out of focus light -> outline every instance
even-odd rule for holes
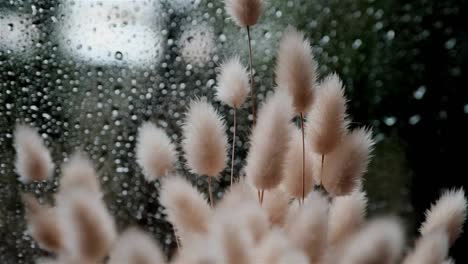
[[[61,50],[66,54],[80,60],[95,64],[103,64],[122,65],[129,64],[133,66],[145,66],[157,63],[161,59],[164,47],[165,37],[162,32],[163,27],[161,18],[162,12],[160,3],[156,0],[135,1],[131,0],[108,0],[104,1],[90,0],[64,0],[61,12],[63,16],[63,22],[58,29],[58,36]]]
[[[30,15],[25,14],[7,13],[0,13],[0,50],[8,52],[21,54],[26,55],[32,51],[34,47],[34,41],[38,36],[37,32],[37,28],[32,24]]]

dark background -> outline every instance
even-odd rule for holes
[[[77,60],[60,49],[67,43],[56,34],[57,26],[69,17],[61,1],[0,1],[0,77],[0,263],[31,263],[32,257],[44,255],[25,233],[24,214],[18,192],[31,192],[49,202],[58,185],[59,165],[52,182],[24,185],[18,182],[13,167],[12,131],[16,122],[25,122],[38,127],[52,151],[54,160],[58,165],[77,147],[83,148],[96,163],[106,194],[106,202],[117,219],[119,227],[136,224],[153,233],[161,242],[167,253],[175,246],[171,230],[157,201],[158,181],[153,185],[145,183],[133,155],[136,130],[143,121],[151,120],[166,128],[176,141],[180,140],[181,116],[189,99],[195,96],[213,98],[215,69],[224,58],[237,53],[247,63],[245,32],[237,28],[226,16],[221,1],[189,1],[181,9],[170,0],[160,0],[157,25],[168,31],[164,38],[164,51],[157,62],[149,66],[133,67],[120,60],[111,65]],[[419,0],[411,1],[376,0],[289,1],[265,0],[265,11],[259,23],[252,31],[258,102],[273,88],[273,72],[278,38],[287,25],[292,25],[303,31],[311,40],[322,76],[336,71],[345,83],[353,126],[372,125],[378,144],[364,184],[370,200],[369,211],[371,215],[385,213],[398,214],[406,224],[410,242],[414,239],[425,212],[444,189],[464,186],[466,191],[468,135],[468,91],[466,75],[468,58],[467,1],[440,1]],[[3,45],[9,41],[5,25],[12,31],[19,30],[18,21],[9,21],[8,13],[25,14],[20,22],[38,31],[32,50],[11,51]],[[239,147],[236,169],[241,169],[247,148],[247,137],[250,130],[247,107],[241,111]],[[213,37],[215,49],[207,55],[203,52],[184,56],[180,48],[206,35]],[[449,253],[459,263],[466,263],[467,234],[461,236]],[[227,169],[214,187],[219,197],[230,180]],[[228,108],[215,102],[230,124],[232,115]],[[204,179],[193,176],[193,182],[203,189]],[[200,31],[190,31],[195,22],[204,29]]]

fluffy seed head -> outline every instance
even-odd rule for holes
[[[329,193],[335,196],[347,195],[355,189],[364,173],[366,172],[374,142],[371,136],[371,131],[365,128],[359,128],[346,135],[342,142],[336,149],[326,156],[322,173],[322,184]]]
[[[305,253],[308,257],[311,263],[319,263],[325,252],[327,240],[328,210],[328,203],[327,199],[317,192],[312,192],[306,199],[303,207],[288,215],[286,230],[289,239],[293,246]]]
[[[166,209],[168,219],[173,225],[176,230],[177,234],[181,239],[182,244],[190,239],[191,234],[207,234],[211,216],[211,210],[204,196],[188,182],[180,176],[173,176],[164,179],[160,193],[160,202]]]
[[[87,157],[86,155],[80,152],[76,152],[76,153],[72,155],[68,162],[63,166],[62,171],[63,176],[60,181],[60,190],[59,195],[67,195],[68,192],[73,190],[77,188],[82,188],[95,194],[101,196],[100,186],[96,172],[92,163]]]
[[[404,243],[404,234],[401,226],[398,221],[390,218],[373,220],[369,223],[359,232],[350,238],[346,244],[339,262],[341,264],[370,264],[374,263],[385,264],[395,264],[401,255]]]
[[[238,26],[243,27],[252,26],[256,24],[261,14],[262,10],[262,0],[225,0],[226,11],[229,15],[235,22]]]
[[[304,38],[304,35],[291,27],[289,27],[287,31],[283,35],[279,47],[276,70],[276,82],[279,87],[283,88],[287,88],[292,97],[294,109],[296,113],[306,113],[309,109],[313,102],[315,95],[316,70],[317,66],[312,53],[310,44],[308,40]]]
[[[443,230],[438,230],[423,237],[418,241],[414,250],[406,257],[402,263],[405,264],[423,263],[426,264],[440,264],[444,261],[448,254],[449,246],[449,242],[447,234]]]
[[[58,202],[58,209],[60,224],[64,229],[65,247],[66,251],[72,259],[80,259],[87,263],[93,263],[102,260],[108,254],[117,235],[115,225],[112,217],[107,210],[102,200],[93,195],[89,191],[82,189],[76,189],[59,198]]]
[[[283,168],[283,163],[288,143],[290,139],[290,120],[292,116],[292,111],[289,96],[282,89],[277,89],[274,95],[270,96],[261,108],[258,114],[257,124],[253,129],[250,142],[251,144],[247,158],[247,162],[245,170],[249,181],[258,189],[267,190],[276,187],[280,182],[282,178]]]
[[[14,135],[14,145],[16,152],[16,157],[15,168],[20,177],[19,180],[24,183],[29,183],[33,181],[41,181],[45,180],[51,176],[54,168],[51,156],[42,139],[35,129],[24,125],[18,125],[15,130]]]
[[[171,140],[164,130],[149,122],[146,122],[139,128],[136,149],[137,162],[142,169],[146,180],[148,181],[152,181],[159,177],[165,176],[166,175],[173,170],[173,166],[177,158],[176,149]]]
[[[324,156],[334,150],[346,134],[348,122],[346,120],[346,100],[344,96],[344,91],[342,83],[338,76],[336,74],[332,74],[324,79],[317,90],[317,99],[315,105],[311,109],[307,117],[307,134],[313,151]]]
[[[63,249],[63,233],[57,221],[57,214],[55,208],[41,206],[35,198],[28,194],[24,194],[21,196],[26,208],[26,215],[28,226],[28,231],[41,248],[50,252],[57,254]]]
[[[302,198],[302,134],[300,130],[292,126],[291,131],[291,137],[288,146],[284,162],[283,173],[283,179],[282,184],[288,194],[296,198]],[[307,151],[305,153],[305,168],[304,172],[305,180],[304,190],[306,195],[311,191],[314,184],[313,181],[313,166],[314,166],[312,157],[311,152]]]
[[[343,242],[358,230],[364,222],[366,213],[367,199],[364,193],[355,191],[349,195],[336,197],[334,198],[330,208],[329,217],[329,224],[328,241],[331,246],[336,246]]]
[[[464,222],[466,218],[467,202],[464,191],[461,187],[459,190],[451,190],[444,192],[437,202],[431,206],[430,210],[426,211],[426,220],[422,225],[420,229],[421,236],[424,236],[438,229],[442,229],[448,234],[450,245],[458,238],[462,231]]]
[[[201,175],[212,176],[216,176],[223,170],[226,165],[227,159],[228,140],[225,131],[225,125],[218,113],[204,98],[200,100],[195,100],[191,102],[189,108],[183,128],[184,139],[182,145],[188,165],[192,172]]]
[[[225,214],[218,214],[212,226],[212,232],[215,240],[219,242],[221,246],[221,251],[224,256],[225,262],[222,263],[230,264],[245,263],[250,263],[251,248],[253,248],[253,242],[247,229],[242,228],[242,224],[239,224],[237,217],[231,217],[231,214],[223,213]]]
[[[216,206],[217,210],[222,210],[227,209],[231,210],[234,209],[234,210],[244,205],[244,204],[257,202],[256,190],[253,189],[246,181],[244,177],[240,177],[238,182],[235,182],[225,193],[223,198]]]
[[[277,226],[281,227],[284,225],[286,216],[289,208],[289,199],[286,193],[279,189],[279,187],[267,192],[264,197],[262,208],[264,209],[268,216],[269,221],[271,226]]]
[[[248,78],[245,67],[241,63],[239,57],[233,57],[221,65],[221,70],[217,77],[218,84],[216,94],[217,98],[221,101],[230,106],[234,108],[239,108],[244,102],[247,96],[249,91]]]
[[[281,231],[277,229],[273,229],[268,235],[261,243],[255,253],[254,258],[254,263],[284,264],[294,263],[297,264],[308,264],[309,261],[306,255],[301,251],[293,247],[285,236]]]
[[[110,254],[109,264],[125,264],[129,263],[144,264],[161,264],[165,263],[164,256],[159,247],[153,239],[145,233],[136,228],[129,228],[119,237]]]

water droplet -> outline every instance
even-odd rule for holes
[[[418,100],[422,99],[426,91],[426,87],[424,86],[420,86],[413,94],[414,98]]]
[[[114,56],[116,58],[114,59],[121,60],[123,59],[123,55],[122,52],[118,51],[117,51]]]
[[[391,116],[389,117],[385,117],[384,119],[384,123],[388,126],[393,126],[396,122],[397,121],[396,117]]]

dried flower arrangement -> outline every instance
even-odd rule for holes
[[[318,83],[315,63],[309,41],[299,32],[292,28],[287,29],[280,43],[276,71],[277,88],[265,101],[256,115],[250,30],[258,21],[262,7],[262,0],[226,0],[226,9],[238,25],[247,29],[250,60],[250,77],[238,58],[231,58],[221,66],[216,93],[218,99],[236,110],[245,102],[250,90],[252,107],[253,125],[249,152],[246,159],[245,176],[236,177],[234,170],[236,119],[234,114],[234,132],[231,148],[231,187],[216,205],[211,192],[211,181],[226,167],[228,159],[228,139],[223,119],[210,103],[203,99],[192,100],[182,129],[184,137],[182,147],[187,165],[193,173],[208,177],[209,200],[177,172],[174,165],[177,160],[176,147],[164,130],[150,123],[143,124],[139,130],[136,151],[137,162],[141,167],[147,181],[161,179],[160,202],[166,208],[169,221],[173,224],[178,243],[177,253],[170,263],[321,263],[325,264],[410,263],[454,263],[448,256],[448,249],[461,233],[466,216],[467,201],[463,189],[446,191],[428,212],[420,230],[421,236],[413,248],[405,254],[404,232],[399,221],[391,216],[366,220],[367,197],[361,186],[361,179],[366,171],[374,144],[370,129],[366,128],[349,129],[343,84],[337,75],[332,74]],[[155,241],[142,231],[132,227],[118,235],[114,222],[103,201],[97,175],[90,160],[82,153],[75,153],[62,168],[62,176],[55,206],[42,205],[31,195],[23,195],[29,232],[41,248],[55,255],[55,259],[41,259],[38,263],[168,263]],[[15,131],[16,169],[21,181],[25,183],[47,179],[52,173],[54,166],[49,152],[35,130],[26,126],[18,126]],[[299,116],[300,127],[292,122],[294,116]]]

